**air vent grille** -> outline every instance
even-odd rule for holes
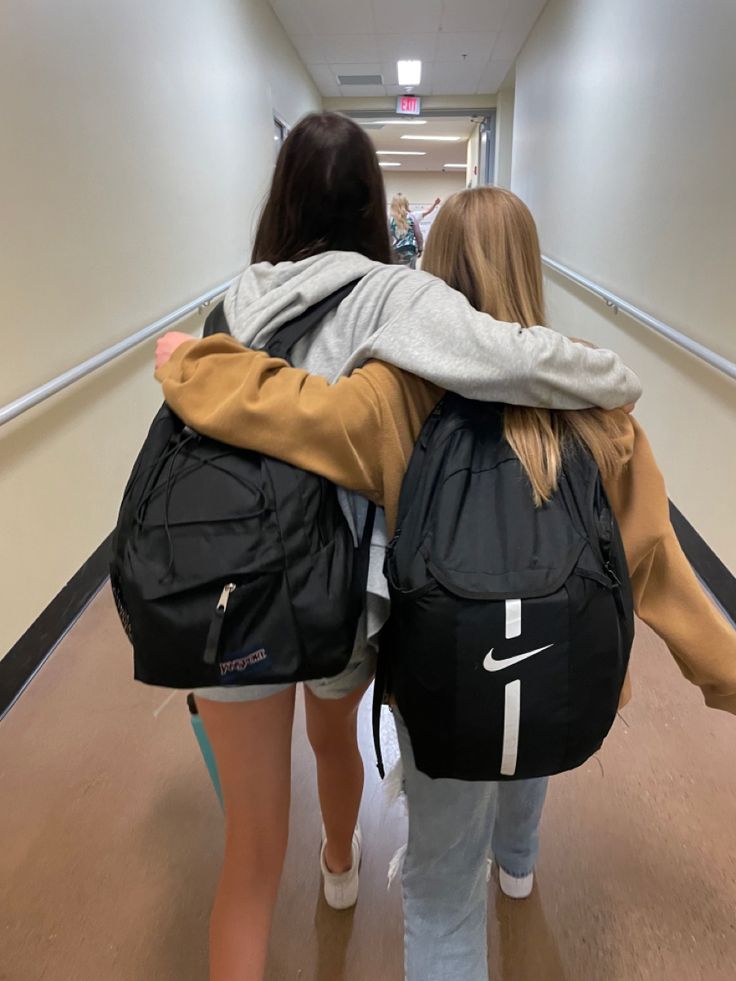
[[[337,75],[338,83],[342,86],[360,85],[361,86],[384,86],[383,75]]]

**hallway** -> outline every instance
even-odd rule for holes
[[[0,367],[0,981],[208,981],[208,920],[223,852],[223,818],[186,711],[186,693],[134,683],[131,656],[105,577],[123,489],[163,395],[153,378],[154,348],[166,330],[199,337],[206,316],[224,296],[234,337],[264,311],[263,330],[322,281],[312,269],[294,290],[271,272],[333,254],[320,303],[344,262],[375,260],[384,268],[366,273],[366,311],[325,339],[325,361],[297,349],[294,363],[335,382],[344,366],[372,356],[460,395],[471,368],[490,389],[467,396],[554,408],[568,387],[597,380],[589,371],[556,368],[554,396],[531,402],[523,386],[541,381],[554,359],[485,354],[489,320],[479,332],[472,307],[492,313],[508,337],[534,337],[515,328],[527,321],[616,353],[643,383],[635,412],[665,479],[638,480],[631,498],[657,497],[694,572],[736,626],[736,276],[735,0],[695,4],[642,0],[175,0],[104,4],[89,0],[7,0],[0,35],[0,109],[5,139],[1,155],[3,352]],[[532,898],[517,903],[502,896],[494,869],[489,882],[490,981],[736,981],[736,717],[707,709],[657,635],[639,623],[632,664],[634,693],[598,757],[551,781]],[[388,866],[407,838],[404,804],[390,801],[374,766],[369,697],[360,708],[360,739],[366,771],[360,899],[354,911],[335,912],[322,897],[316,779],[300,693],[294,735],[290,842],[263,981],[403,981],[401,881],[388,888]],[[432,267],[430,244],[458,201],[482,201],[492,186],[527,205],[539,233],[539,250],[517,227],[515,248],[494,245],[467,279],[457,321],[428,295],[456,280],[449,258],[465,261],[504,229],[499,214],[482,227],[465,220],[446,249],[446,268]],[[679,654],[702,660],[706,678],[736,713],[736,640],[707,643],[684,593],[669,587],[666,627],[696,624]],[[522,299],[519,278],[498,275],[493,267],[527,246],[526,277],[541,285],[534,318],[497,302]],[[306,151],[295,129],[323,114],[353,131],[338,153],[324,135]],[[672,568],[647,517],[639,570],[666,578]],[[398,261],[424,270],[401,283],[395,312],[377,282]],[[253,970],[253,922],[228,901],[235,933],[252,928],[235,970]],[[273,252],[257,241],[268,196],[294,222],[273,221]],[[391,715],[383,711],[384,748],[389,765],[398,755]],[[267,800],[247,767],[246,805]],[[371,449],[383,448],[387,417],[380,413]],[[505,687],[518,725],[519,678]],[[610,405],[594,386],[583,401],[563,405]],[[289,191],[270,191],[281,160]],[[270,647],[259,635],[238,660]],[[507,371],[515,386],[507,396],[497,390]],[[217,582],[234,591],[242,569]],[[514,611],[525,594],[502,591]],[[513,744],[513,725],[504,725],[504,751]],[[252,276],[253,304],[239,301]],[[466,838],[472,821],[452,819]],[[203,569],[219,554],[208,546]]]
[[[205,981],[208,911],[221,851],[221,815],[190,728],[183,695],[136,685],[130,678],[130,653],[105,586],[0,726],[0,782],[6,804],[0,813],[3,848],[0,864],[0,980],[12,981]],[[600,755],[580,770],[554,780],[544,821],[537,891],[525,904],[502,899],[492,881],[489,927],[493,979],[509,981],[730,981],[736,972],[736,857],[730,844],[736,820],[736,774],[727,764],[734,740],[732,719],[702,707],[699,692],[682,681],[672,659],[648,629],[640,624],[634,662],[635,697]],[[368,776],[362,818],[366,841],[361,897],[354,913],[334,913],[321,900],[317,853],[319,826],[312,760],[299,715],[295,732],[294,801],[290,847],[273,934],[269,981],[399,981],[401,974],[401,921],[399,885],[385,892],[388,861],[405,838],[401,807],[388,807],[374,768],[367,700],[362,709],[362,747]]]

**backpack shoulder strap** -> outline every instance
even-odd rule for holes
[[[362,278],[362,276],[342,287],[310,308],[298,317],[282,326],[274,333],[265,349],[270,356],[283,358],[287,360],[290,353],[295,344],[321,322],[328,313],[337,308],[344,299],[351,294]]]
[[[209,314],[206,319],[203,330],[203,337],[208,337],[218,333],[230,335],[230,330],[224,312],[224,302],[220,301]]]

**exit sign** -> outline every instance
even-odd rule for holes
[[[417,96],[404,95],[398,97],[396,110],[397,114],[404,115],[413,115],[418,116],[421,112],[421,98]]]

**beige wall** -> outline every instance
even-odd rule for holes
[[[736,192],[734,184],[736,133],[734,122],[736,7],[732,0],[695,4],[679,0],[550,0],[517,62],[512,187],[531,207],[539,224],[543,251],[730,358],[736,360]],[[638,414],[650,434],[673,500],[731,569],[736,571],[736,523],[733,518],[733,496],[736,485],[736,384],[625,317],[609,314],[603,304],[551,277],[547,300],[553,325],[617,349],[641,375],[646,389]]]
[[[11,0],[4,8],[0,63],[0,93],[5,151],[0,159],[3,223],[0,292],[3,298],[3,357],[0,361],[0,405],[7,402],[232,276],[246,262],[254,217],[266,191],[274,160],[272,109],[291,122],[321,104],[318,94],[266,0],[190,0],[184,12],[175,0],[136,0],[123,4]],[[151,343],[0,430],[1,598],[0,657],[112,529],[124,482],[160,395],[151,378]]]
[[[384,180],[388,203],[394,194],[399,193],[406,194],[413,208],[419,204],[431,204],[437,196],[444,200],[452,194],[464,188],[466,184],[466,180],[464,171],[442,173],[399,171],[393,172],[385,169],[384,174]]]

